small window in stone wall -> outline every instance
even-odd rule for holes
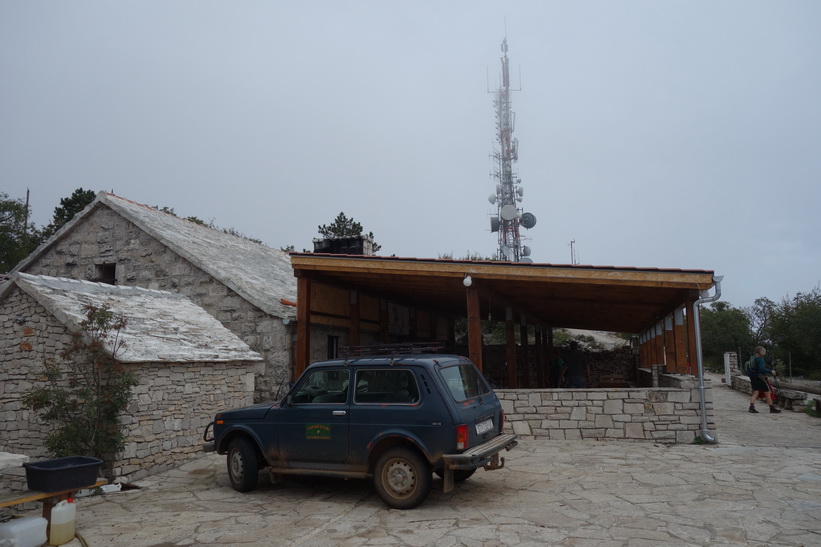
[[[112,263],[104,263],[95,265],[95,277],[94,281],[107,284],[116,285],[116,264]]]
[[[327,338],[327,359],[334,359],[338,357],[339,343],[339,337],[337,336],[329,335]]]

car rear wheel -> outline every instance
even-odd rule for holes
[[[256,448],[252,442],[247,438],[243,437],[237,437],[231,441],[227,455],[227,466],[229,478],[232,486],[237,492],[247,492],[254,489],[258,481],[259,463],[259,459]]]
[[[408,509],[418,506],[428,497],[432,481],[430,465],[418,453],[410,449],[402,447],[397,447],[386,451],[377,461],[374,474],[374,483],[378,494],[388,506],[399,509]]]

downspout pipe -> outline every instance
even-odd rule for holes
[[[705,291],[705,295],[694,302],[693,309],[693,322],[695,338],[697,369],[699,383],[700,401],[701,425],[701,434],[703,439],[710,443],[717,443],[716,438],[709,432],[707,421],[707,414],[705,396],[704,373],[703,369],[702,348],[699,306],[702,304],[711,303],[717,301],[721,295],[721,283],[723,276],[714,277],[715,289],[715,294],[712,296],[707,296]]]

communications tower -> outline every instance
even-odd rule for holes
[[[493,176],[496,182],[496,191],[488,198],[491,204],[497,206],[496,215],[491,217],[491,232],[498,233],[498,260],[514,262],[533,262],[529,257],[532,250],[521,242],[520,226],[529,229],[535,226],[537,217],[527,212],[523,213],[520,206],[523,196],[523,189],[518,173],[513,166],[518,160],[518,140],[512,137],[515,124],[515,114],[511,110],[508,47],[506,37],[500,46],[503,53],[501,59],[502,69],[500,86],[494,93],[494,104],[496,116],[496,146],[493,151],[494,165]]]

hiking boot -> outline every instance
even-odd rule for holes
[[[770,413],[780,413],[781,411],[779,408],[774,405],[773,405],[769,407],[770,409]]]
[[[754,406],[750,406],[748,411],[751,413],[759,413],[755,408]]]

